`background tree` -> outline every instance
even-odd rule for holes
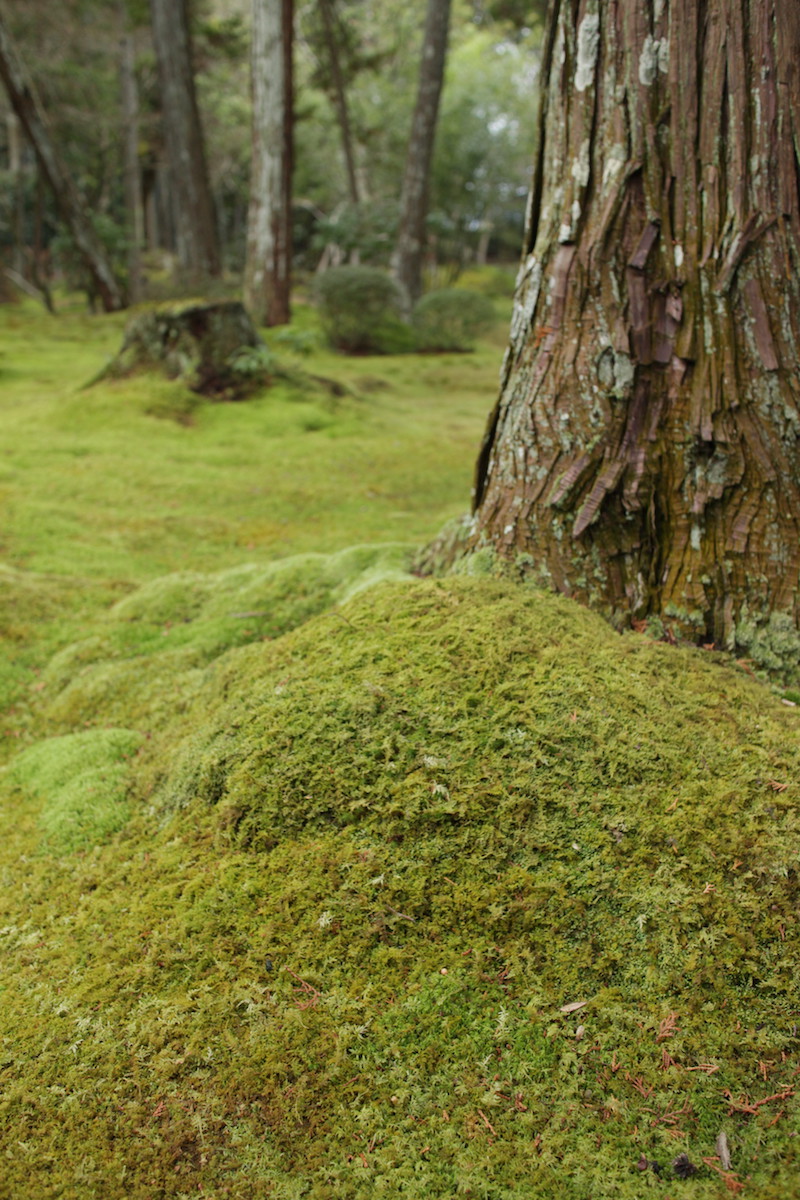
[[[252,0],[252,160],[248,225],[247,259],[245,269],[245,301],[257,322],[275,326],[288,322],[290,314],[290,290],[292,249],[291,184],[293,149],[293,115],[292,58],[294,13],[292,0]]]
[[[206,163],[202,131],[196,96],[186,0],[151,0],[152,29],[157,61],[163,123],[169,171],[177,254],[180,267],[191,276],[211,276],[220,274],[221,263],[215,219]]]
[[[530,196],[526,238],[500,397],[491,416],[477,469],[471,548],[489,545],[559,590],[629,619],[660,613],[699,639],[732,646],[743,626],[772,612],[772,623],[796,622],[800,560],[800,196],[800,7],[780,0],[645,0],[575,4],[554,0],[546,37],[541,108],[541,138]]]
[[[428,207],[430,171],[447,49],[450,14],[450,0],[428,0],[417,96],[408,144],[401,196],[398,236],[392,264],[394,274],[412,304],[422,293],[422,266],[425,242],[425,223]]]
[[[139,99],[135,65],[135,41],[126,4],[120,1],[119,7],[120,37],[120,74],[123,129],[123,179],[127,220],[128,254],[127,258],[128,276],[128,298],[131,303],[137,303],[141,297],[142,287],[141,252],[144,236],[144,220],[141,172],[139,157],[140,124],[139,117]]]
[[[536,63],[528,48],[509,38],[498,39],[496,30],[480,29],[463,34],[449,52],[446,79],[441,102],[435,153],[432,160],[428,231],[436,235],[436,254],[455,275],[468,261],[484,262],[490,250],[511,262],[518,252],[524,224],[524,202],[530,170],[533,140],[530,134],[530,97],[534,84]]]
[[[12,40],[5,18],[0,13],[0,74],[10,102],[35,153],[40,169],[46,178],[62,216],[69,228],[77,248],[93,280],[106,312],[124,307],[123,297],[104,248],[94,230],[89,210],[53,140],[45,113]]]
[[[356,165],[355,154],[340,45],[342,41],[342,30],[331,0],[318,0],[318,7],[324,33],[324,40],[328,64],[328,83],[339,122],[348,183],[349,199],[355,206],[360,203],[361,198]]]

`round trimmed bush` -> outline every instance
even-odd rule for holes
[[[401,319],[402,305],[402,292],[392,278],[377,268],[361,266],[342,266],[328,270],[316,280],[315,293],[324,329],[332,345],[347,353],[399,353],[413,348],[413,335]]]
[[[463,289],[453,288],[433,291],[422,297],[415,307],[412,316],[412,323],[419,351],[448,351],[465,352],[474,349],[476,339],[493,324],[495,317],[493,304],[488,297]]]

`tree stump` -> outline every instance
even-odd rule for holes
[[[142,370],[158,370],[172,379],[181,379],[193,392],[218,399],[239,400],[266,381],[266,348],[243,305],[237,301],[210,304],[195,304],[147,311],[134,317],[127,326],[123,344],[118,354],[92,382],[105,378],[122,378]]]

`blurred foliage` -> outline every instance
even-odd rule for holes
[[[417,349],[427,352],[448,351],[462,352],[472,350],[478,337],[489,329],[495,320],[494,306],[488,296],[458,288],[434,290],[423,296],[413,309],[412,320]]]
[[[297,9],[296,72],[295,255],[298,265],[312,270],[325,252],[330,260],[387,265],[396,230],[398,196],[415,93],[424,11],[423,0],[336,0],[331,5],[338,54],[346,91],[362,202],[355,207],[350,200],[332,94],[330,60],[317,0],[305,0]],[[540,31],[536,6],[502,3],[473,5],[461,0],[453,9],[450,50],[433,171],[429,228],[431,255],[454,275],[477,256],[517,258],[535,127],[533,97]],[[46,0],[12,0],[7,6],[9,22],[75,180],[86,196],[121,279],[125,273],[129,225],[122,188],[123,125],[119,81],[120,38],[125,26],[122,7],[113,0],[70,0],[55,7]],[[250,162],[249,9],[197,0],[192,6],[195,66],[208,160],[227,269],[238,273],[244,262]],[[171,245],[157,83],[146,0],[129,0],[123,12],[135,44],[135,66],[139,97],[139,150],[151,250]],[[9,260],[21,215],[24,244],[33,247],[38,227],[43,270],[77,280],[75,260],[52,198],[46,194],[39,217],[35,212],[36,167],[24,146],[22,179],[0,176],[0,252]],[[0,164],[7,169],[9,145],[6,125],[0,121]]]
[[[377,268],[365,266],[340,266],[327,271],[316,279],[315,293],[323,325],[332,346],[348,353],[396,353],[413,348],[413,336],[401,319],[403,297],[397,284],[389,275]]]

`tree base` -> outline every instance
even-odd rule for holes
[[[118,354],[91,383],[104,378],[123,378],[139,371],[158,370],[171,379],[182,379],[191,391],[214,399],[237,400],[244,398],[266,381],[264,369],[258,370],[258,352],[265,348],[244,306],[237,301],[209,304],[200,304],[147,311],[136,316],[128,323],[123,344]]]

